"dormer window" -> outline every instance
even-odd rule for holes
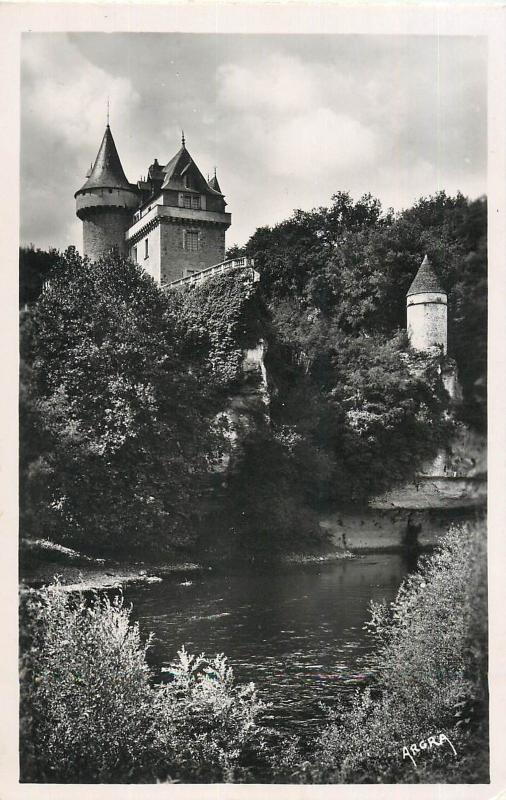
[[[196,210],[201,210],[202,206],[201,196],[193,194],[186,193],[182,195],[182,204],[184,208]],[[181,199],[180,202],[181,205]]]

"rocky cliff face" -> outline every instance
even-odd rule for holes
[[[434,459],[423,466],[415,482],[400,486],[380,497],[374,498],[370,503],[371,508],[382,509],[396,508],[411,509],[436,509],[481,508],[486,505],[487,487],[486,442],[483,437],[470,431],[462,425],[447,450],[441,450]]]
[[[436,544],[452,523],[456,523],[485,512],[487,498],[486,443],[484,438],[462,427],[447,450],[439,452],[434,460],[424,465],[415,483],[406,484],[370,501],[368,508],[352,510],[325,515],[320,520],[320,526],[330,537],[333,546],[337,549],[350,549],[354,551],[383,550],[414,546],[424,547]]]
[[[438,508],[427,508],[413,509],[397,507],[391,508],[370,508],[351,510],[325,515],[320,520],[320,527],[329,536],[331,546],[337,550],[351,550],[355,552],[382,551],[396,550],[415,546],[423,548],[435,545],[446,532],[451,524],[456,524],[469,518],[469,512],[464,509]]]
[[[260,339],[256,346],[243,350],[242,374],[243,375],[239,390],[230,399],[227,414],[233,426],[243,428],[249,428],[260,415],[267,422],[269,418],[269,389],[264,357],[266,350],[265,340]]]
[[[188,312],[197,330],[205,330],[210,340],[210,358],[223,382],[226,397],[221,413],[228,419],[231,447],[219,470],[222,476],[221,487],[213,499],[220,529],[231,527],[228,513],[240,515],[255,527],[257,515],[262,514],[262,528],[273,528],[275,511],[283,502],[283,519],[295,516],[295,531],[303,525],[301,519],[306,510],[313,516],[315,529],[327,534],[335,548],[378,549],[398,547],[415,542],[421,545],[431,544],[444,532],[452,519],[486,505],[486,455],[484,439],[461,427],[451,444],[422,466],[414,482],[405,484],[371,500],[367,506],[322,514],[318,520],[317,508],[306,509],[303,492],[293,492],[293,485],[284,483],[285,473],[273,471],[271,477],[266,478],[263,459],[270,436],[270,406],[277,390],[278,373],[268,376],[265,360],[269,327],[262,319],[263,309],[255,285],[246,280],[233,280],[230,276],[197,288],[186,300]],[[455,364],[447,358],[440,363],[439,378],[455,405],[461,399]],[[239,473],[240,494],[227,497],[230,511],[225,513],[225,499],[221,491],[236,485]],[[258,464],[247,461],[260,445],[260,474],[256,471]],[[263,483],[266,479],[269,484],[269,492]],[[270,365],[279,363],[270,359]]]

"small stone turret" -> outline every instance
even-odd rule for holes
[[[447,354],[447,293],[442,287],[426,255],[407,293],[407,331],[411,346],[416,350],[423,351],[435,347],[443,347],[443,353]]]
[[[95,161],[84,185],[75,194],[77,215],[83,222],[83,253],[92,260],[96,260],[113,248],[117,248],[121,254],[126,255],[128,251],[126,245],[125,234],[131,223],[133,213],[139,204],[140,195],[137,188],[129,183],[124,173],[109,125],[108,123]]]
[[[217,193],[222,194],[220,186],[217,177],[216,170],[216,166],[214,169],[214,174],[210,181],[208,179],[208,184],[210,188],[214,191],[219,192]]]

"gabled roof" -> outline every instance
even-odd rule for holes
[[[128,181],[123,170],[121,163],[109,125],[107,125],[98,153],[88,178],[79,191],[94,188],[121,188],[132,189],[131,185]]]
[[[184,178],[185,173],[190,172],[195,183],[195,189],[203,193],[210,190],[207,182],[195,163],[184,144],[180,149],[168,163],[163,170],[165,177],[162,189],[174,189],[178,190],[185,189]]]
[[[441,285],[439,280],[432,267],[432,266],[426,254],[421,265],[407,293],[407,296],[422,293],[441,293],[446,294],[445,289]]]

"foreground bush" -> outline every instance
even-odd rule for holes
[[[219,782],[248,780],[252,762],[258,763],[262,748],[261,730],[255,721],[263,706],[256,696],[254,686],[235,686],[232,672],[222,655],[210,660],[190,656],[182,649],[171,669],[171,682],[164,686],[153,684],[146,658],[149,641],[142,645],[137,624],[131,624],[121,598],[111,601],[97,596],[88,603],[83,597],[71,599],[57,588],[31,594],[22,603],[21,722],[21,779],[25,782],[153,782],[158,781]]]
[[[390,782],[467,783],[488,781],[487,708],[487,623],[486,538],[484,524],[450,530],[439,550],[423,563],[419,571],[404,581],[395,600],[390,606],[373,604],[370,626],[377,640],[378,654],[377,681],[354,699],[349,709],[333,714],[333,720],[320,736],[314,757],[301,773],[296,768],[296,750],[288,757],[286,767],[292,762],[292,779],[327,783]],[[456,757],[447,742],[414,755],[416,767],[403,749],[443,732],[454,745]]]

